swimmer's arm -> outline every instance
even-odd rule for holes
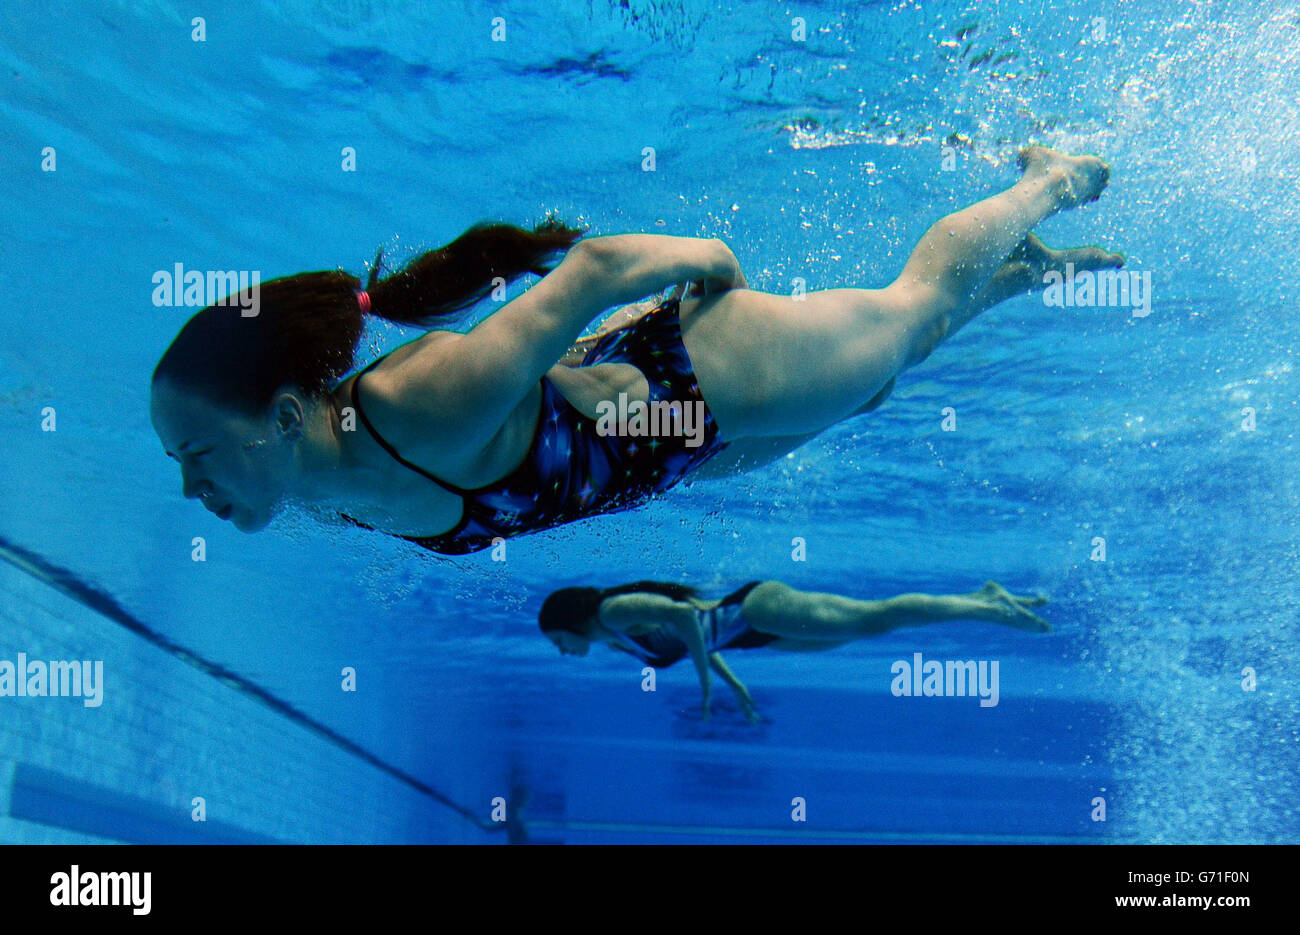
[[[733,690],[747,719],[752,723],[756,723],[762,719],[758,715],[752,699],[743,683],[733,674],[722,658],[720,654],[715,652],[709,656],[710,663],[713,669]]]
[[[711,686],[709,657],[695,610],[689,604],[656,594],[638,593],[616,596],[603,602],[600,613],[600,622],[609,629],[624,631],[635,625],[655,625],[663,627],[680,638],[687,647],[695,666],[702,690],[702,717],[706,721],[709,717]]]
[[[435,409],[454,426],[460,443],[482,449],[497,439],[503,425],[546,372],[563,359],[586,326],[609,307],[631,303],[680,280],[703,279],[719,286],[745,284],[734,256],[721,241],[653,235],[619,235],[579,241],[554,269],[533,286],[464,334],[443,333],[440,339],[402,362],[401,397]]]
[[[722,240],[647,234],[627,234],[594,238],[587,242],[604,270],[605,283],[614,299],[610,304],[619,304],[637,299],[684,281],[695,281],[701,286],[691,294],[703,294],[748,287],[738,261],[731,249]]]
[[[685,606],[683,611],[675,620],[673,626],[675,631],[687,646],[695,666],[702,692],[701,715],[703,720],[708,721],[710,717],[711,687],[709,658],[697,617],[693,610]]]

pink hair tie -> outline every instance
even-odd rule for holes
[[[366,291],[358,290],[356,292],[357,299],[362,313],[367,313],[370,311],[371,303],[370,297]]]

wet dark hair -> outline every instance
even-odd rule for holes
[[[564,630],[582,635],[584,624],[596,615],[602,602],[607,598],[622,594],[645,592],[660,594],[682,602],[698,596],[699,592],[695,589],[681,584],[648,580],[643,580],[605,589],[590,587],[569,587],[554,591],[545,599],[539,614],[539,627],[543,633]]]
[[[151,380],[167,379],[212,403],[250,416],[261,412],[285,383],[295,386],[312,398],[322,398],[355,365],[355,352],[363,332],[364,315],[355,292],[363,287],[360,279],[341,271],[301,273],[259,284],[258,315],[245,317],[237,303],[208,306],[194,315],[183,327],[156,366]],[[572,247],[583,233],[549,217],[531,231],[506,224],[479,223],[449,244],[416,257],[402,269],[379,279],[381,251],[364,288],[370,299],[369,314],[392,322],[429,328],[458,316],[491,293],[496,276],[509,282],[527,273],[543,275],[550,271],[546,261]]]

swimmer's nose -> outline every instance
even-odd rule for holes
[[[190,477],[184,476],[182,484],[182,490],[183,496],[187,499],[197,499],[203,496],[209,491],[210,485],[203,481],[196,481]]]

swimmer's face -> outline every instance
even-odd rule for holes
[[[297,472],[296,441],[301,438],[303,422],[301,404],[293,396],[280,396],[264,418],[251,418],[215,405],[163,378],[152,383],[151,420],[166,453],[181,465],[183,496],[202,500],[205,507],[243,532],[255,532],[269,525],[278,504],[288,490]]]
[[[569,655],[586,656],[590,646],[590,640],[578,634],[565,630],[555,630],[546,634],[551,641],[563,655]]]

